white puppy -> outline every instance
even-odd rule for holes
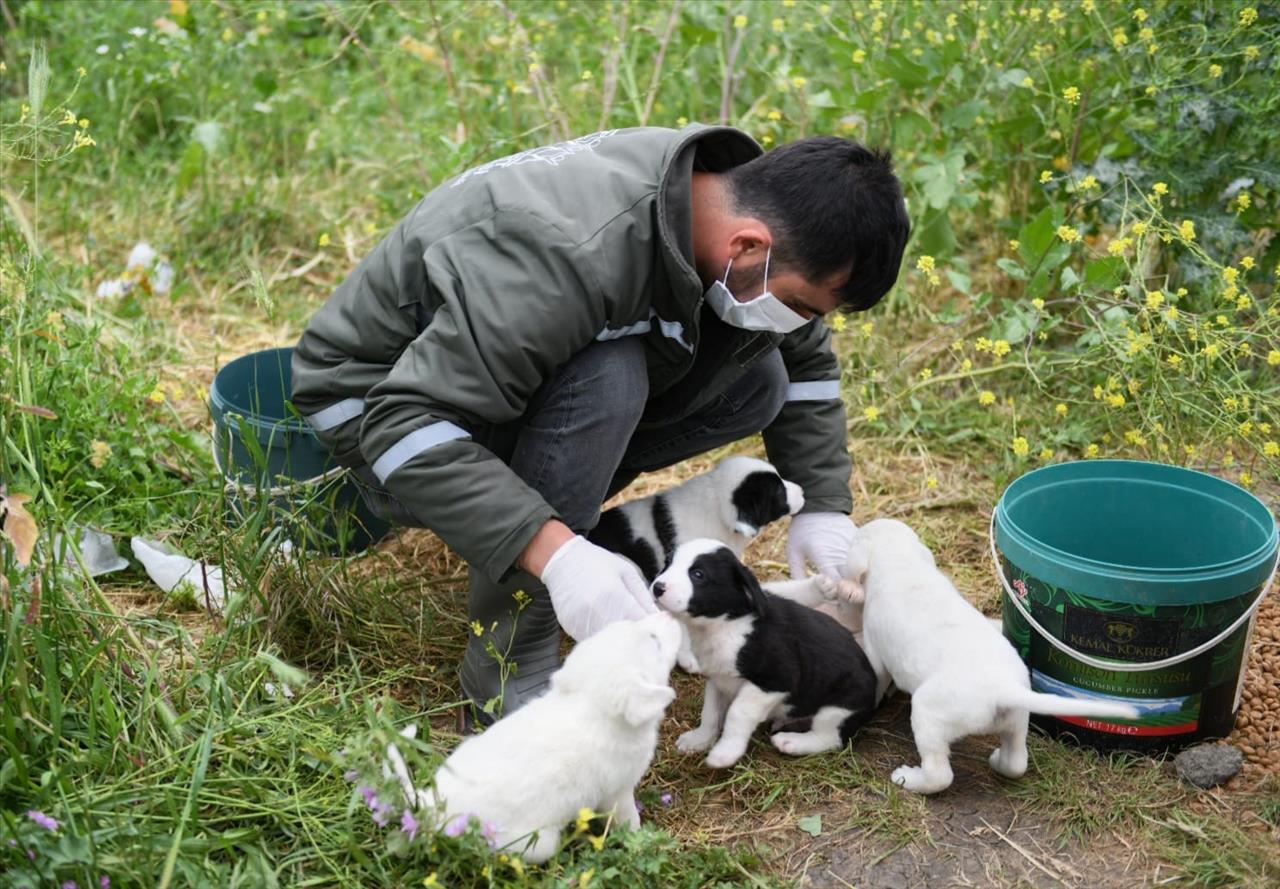
[[[1081,699],[1031,692],[1027,669],[1012,646],[986,618],[966,600],[936,566],[932,555],[909,526],[897,520],[879,519],[860,527],[848,558],[848,576],[864,588],[864,648],[881,682],[880,694],[889,679],[912,696],[911,724],[922,766],[901,766],[892,773],[892,781],[916,793],[935,793],[948,787],[954,778],[949,759],[951,742],[971,734],[999,733],[1000,745],[988,759],[993,770],[1012,779],[1024,775],[1027,764],[1026,741],[1029,713],[1136,719],[1139,713],[1131,705],[1095,699]]]
[[[473,816],[492,827],[497,848],[523,855],[531,864],[545,861],[558,851],[562,828],[584,807],[610,814],[618,822],[636,829],[640,821],[632,793],[654,757],[660,720],[675,694],[668,684],[680,639],[679,625],[670,615],[660,612],[634,622],[616,622],[576,645],[550,681],[550,691],[460,744],[435,775],[434,790],[417,797],[436,811],[436,828]]]

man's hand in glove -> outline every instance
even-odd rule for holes
[[[834,580],[840,580],[856,531],[856,526],[848,516],[835,512],[813,512],[794,515],[790,528],[788,547],[788,558],[792,579],[806,578],[805,563],[809,562],[821,573]]]
[[[583,640],[613,621],[638,619],[658,610],[652,594],[642,575],[633,563],[590,542],[582,536],[575,536],[555,551],[542,570],[541,579],[547,586],[557,619],[566,632],[577,641]]]

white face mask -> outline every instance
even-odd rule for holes
[[[767,250],[764,274],[764,288],[761,295],[747,302],[739,302],[725,285],[732,265],[732,258],[726,268],[724,279],[715,281],[705,292],[705,299],[719,318],[730,325],[749,330],[762,330],[786,334],[798,329],[810,320],[791,309],[769,292],[767,280],[769,258],[771,250]]]

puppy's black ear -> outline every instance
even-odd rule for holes
[[[747,566],[735,559],[734,566],[734,583],[750,604],[753,610],[759,615],[763,616],[766,612],[766,596],[756,577]]]

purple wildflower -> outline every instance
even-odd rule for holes
[[[408,837],[410,841],[415,840],[420,824],[409,809],[405,809],[402,814],[400,824],[401,829]]]
[[[60,889],[79,889],[78,884],[73,880],[68,880],[61,883]]]
[[[673,803],[674,797],[672,793],[668,792],[661,795],[660,800],[664,807],[669,807]]]
[[[359,772],[354,769],[345,771],[344,775],[344,779],[349,782],[355,782],[359,777]]]
[[[444,831],[446,836],[454,838],[461,836],[466,831],[468,824],[469,816],[465,815],[458,815],[445,824]]]
[[[59,829],[59,824],[56,819],[37,810],[28,810],[26,813],[27,817],[43,828],[52,831]]]
[[[109,876],[105,875],[100,877],[99,886],[100,884],[100,889],[110,889],[111,883]]]
[[[371,809],[375,809],[379,806],[379,801],[375,790],[371,786],[363,785],[358,788],[363,797],[367,807]]]
[[[491,848],[496,848],[496,841],[499,831],[498,826],[488,821],[483,821],[481,828],[481,834]]]

